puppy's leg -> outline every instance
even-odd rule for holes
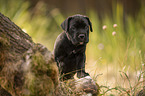
[[[78,63],[77,70],[77,77],[80,78],[87,76],[89,76],[89,74],[85,72],[85,62],[86,58],[85,53],[81,53],[83,54],[79,54],[79,56],[77,58]]]
[[[61,81],[68,80],[68,79],[74,79],[74,77],[73,76],[75,75],[76,72],[75,71],[72,71],[72,72],[68,70],[70,68],[66,64],[70,64],[66,62],[64,63],[64,62],[57,61],[57,65],[59,69],[59,73],[60,73],[60,79]],[[66,58],[67,59],[67,58]],[[64,61],[65,61],[65,60]],[[68,60],[67,60],[68,61]],[[71,68],[72,68],[72,67]]]

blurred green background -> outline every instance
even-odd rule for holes
[[[72,0],[14,0],[0,0],[0,12],[8,17],[19,26],[23,29],[23,31],[29,34],[35,42],[40,43],[46,46],[49,50],[53,51],[53,48],[56,37],[63,31],[59,25],[69,16],[76,14],[80,14],[87,15],[90,19],[92,23],[94,32],[90,33],[90,41],[87,46],[86,54],[87,54],[86,70],[90,73],[93,78],[97,78],[97,81],[100,85],[115,86],[120,84],[121,86],[128,87],[128,83],[126,84],[126,78],[120,79],[120,71],[126,73],[130,79],[131,84],[135,84],[140,76],[138,75],[144,73],[143,67],[145,66],[141,66],[145,63],[145,1],[143,0]],[[143,72],[141,73],[142,69]]]

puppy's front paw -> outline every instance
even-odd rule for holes
[[[80,78],[84,77],[89,76],[89,74],[85,72],[77,72],[77,77]]]

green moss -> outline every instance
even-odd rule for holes
[[[41,71],[44,72],[48,70],[47,65],[46,67],[46,63],[40,52],[37,51],[32,57],[32,65],[33,71],[35,71],[36,72],[37,70],[37,73],[41,74]]]
[[[55,87],[58,81],[56,79],[57,75],[57,71],[56,68],[54,68],[53,64],[49,64],[45,61],[44,57],[38,50],[34,50],[34,54],[32,54],[31,59],[32,60],[30,64],[30,67],[27,68],[29,68],[27,72],[26,71],[25,80],[25,85],[24,83],[25,88],[29,90],[29,92],[25,92],[24,90],[23,94],[28,95],[33,95],[31,96],[38,94],[36,95],[43,96],[47,96],[45,95],[52,96],[54,95]],[[55,80],[54,78],[55,76]],[[30,94],[27,94],[28,93]]]

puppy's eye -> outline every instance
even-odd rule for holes
[[[73,26],[72,25],[71,30],[75,31],[77,29]]]
[[[85,26],[85,29],[88,30],[90,28],[87,26]]]

